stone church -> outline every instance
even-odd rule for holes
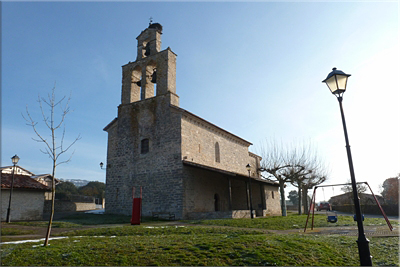
[[[137,38],[137,57],[135,61],[122,66],[122,86],[121,103],[118,107],[118,116],[103,129],[108,133],[108,144],[106,172],[106,213],[132,215],[132,196],[139,197],[139,191],[142,187],[142,216],[151,216],[155,213],[172,213],[176,219],[221,218],[229,218],[250,217],[250,205],[255,216],[281,215],[279,189],[279,184],[261,178],[258,168],[261,158],[248,150],[251,143],[221,128],[190,112],[179,107],[179,97],[176,92],[176,54],[169,48],[161,50],[162,25],[153,22]],[[250,171],[245,167],[250,163]]]

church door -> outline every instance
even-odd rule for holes
[[[215,211],[219,211],[219,207],[220,203],[219,203],[220,201],[219,196],[220,195],[216,194],[214,196],[214,205]]]

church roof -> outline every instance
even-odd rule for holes
[[[117,122],[118,118],[114,118],[103,130],[105,131],[109,131],[108,130],[115,122]]]
[[[204,169],[211,171],[222,173],[231,176],[242,177],[249,178],[247,177],[249,176],[234,172],[232,172],[228,171],[212,167],[189,161],[185,160],[182,160],[182,162],[185,166],[186,165],[199,168]],[[279,186],[280,185],[276,182],[271,181],[263,179],[256,177],[250,177],[254,180],[271,185],[275,186]]]

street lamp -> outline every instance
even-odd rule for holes
[[[342,104],[342,100],[343,94],[346,90],[347,82],[347,78],[352,75],[346,74],[342,71],[333,68],[331,73],[329,73],[326,79],[321,82],[326,83],[331,92],[337,97],[339,103],[346,145],[347,154],[350,172],[356,215],[358,230],[358,238],[357,242],[358,246],[360,262],[361,266],[372,266],[372,263],[369,246],[369,240],[365,236],[362,219],[359,199],[357,189],[353,165],[350,147],[348,138],[346,124]]]
[[[12,176],[11,186],[9,198],[9,203],[7,211],[7,215],[6,222],[9,223],[10,223],[10,214],[11,206],[12,196],[14,180],[14,175],[16,164],[18,163],[19,159],[20,158],[16,155],[15,155],[11,158],[12,160],[13,165]]]
[[[101,169],[103,169],[104,163],[103,162],[99,162],[101,163],[99,164]],[[106,169],[105,167],[104,169]]]
[[[250,207],[250,211],[251,219],[255,218],[254,217],[252,203],[252,197],[251,180],[250,172],[251,170],[251,166],[252,165],[248,164],[246,166],[247,171],[248,169],[249,179],[248,185],[249,189],[249,197]]]

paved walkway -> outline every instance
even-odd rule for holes
[[[346,227],[331,227],[319,228],[315,228],[312,230],[308,229],[305,233],[306,234],[313,234],[336,235],[358,236],[358,230],[357,226],[351,226]],[[399,236],[399,229],[398,225],[394,226],[392,232],[387,225],[383,225],[385,226],[364,226],[364,232],[367,237],[369,236],[390,237],[395,236]],[[302,233],[305,230],[301,230]]]

